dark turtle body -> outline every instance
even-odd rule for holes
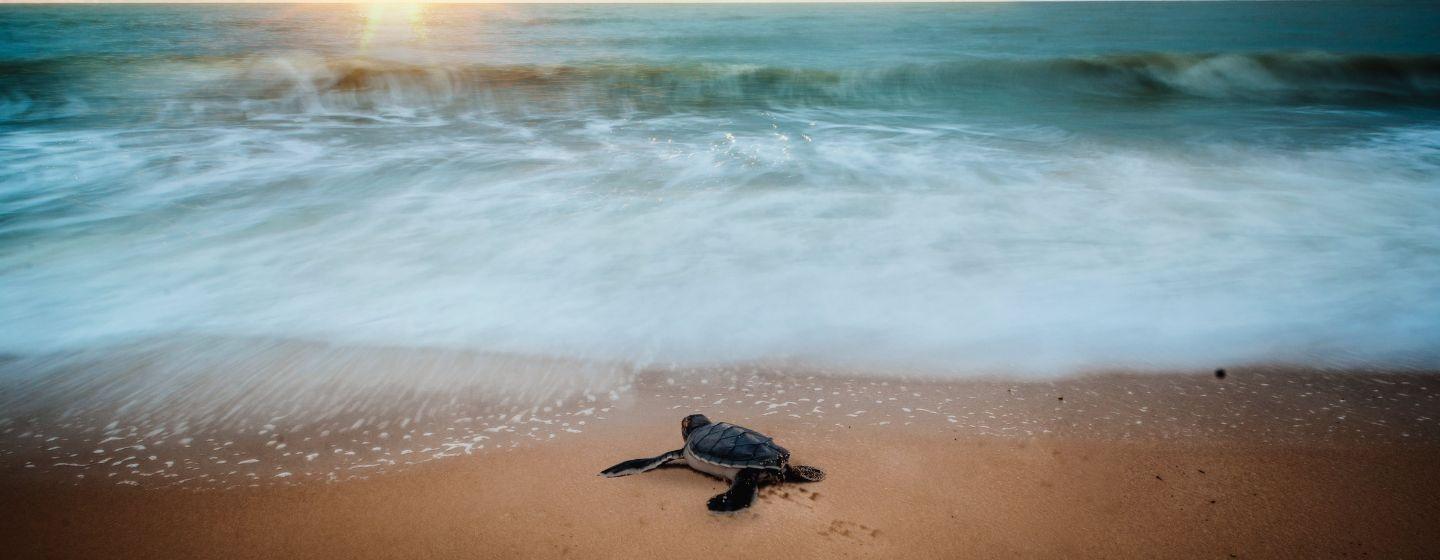
[[[684,460],[689,467],[697,471],[731,481],[733,485],[725,492],[710,499],[708,506],[713,511],[735,511],[747,507],[751,504],[760,484],[788,481],[797,482],[817,482],[824,479],[824,473],[819,468],[789,464],[790,452],[763,434],[740,426],[723,422],[715,423],[702,415],[696,414],[682,419],[682,435],[685,440],[685,447],[652,458],[638,459],[623,462],[601,472],[601,476],[615,477],[646,472],[674,460]]]
[[[723,422],[706,424],[693,428],[686,438],[685,452],[688,460],[692,457],[714,465],[729,468],[756,468],[781,471],[788,462],[790,454],[788,450],[774,443],[772,438],[746,428]]]

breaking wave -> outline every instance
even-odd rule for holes
[[[561,65],[422,64],[359,58],[328,58],[310,55],[221,58],[112,59],[62,58],[0,65],[0,74],[7,75],[0,98],[0,116],[16,118],[59,102],[82,100],[144,102],[133,92],[120,99],[114,80],[150,80],[177,85],[179,91],[163,91],[168,100],[178,93],[204,110],[227,109],[267,112],[400,109],[493,108],[574,110],[585,109],[683,112],[730,106],[780,107],[861,104],[868,106],[960,103],[980,106],[1017,95],[1056,98],[1160,101],[1193,98],[1235,102],[1322,104],[1440,105],[1440,55],[1343,55],[1316,53],[1225,54],[1171,54],[1155,53],[1037,59],[969,59],[933,64],[841,70],[707,63],[660,65],[603,62]]]

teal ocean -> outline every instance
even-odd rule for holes
[[[444,5],[0,6],[0,352],[14,359],[152,343],[215,349],[218,341],[297,341],[390,348],[431,348],[643,364],[703,364],[775,361],[943,372],[1067,372],[1097,367],[1210,368],[1232,363],[1283,362],[1322,367],[1440,368],[1440,4],[1421,2],[1258,2],[843,5]]]

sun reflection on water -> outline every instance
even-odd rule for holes
[[[364,10],[364,26],[361,36],[361,49],[367,49],[379,39],[388,42],[410,42],[423,41],[429,36],[426,21],[426,4],[417,2],[373,2],[367,5],[356,5],[359,9]]]

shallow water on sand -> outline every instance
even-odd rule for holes
[[[116,362],[113,353],[73,357],[57,372],[5,390],[0,415],[0,476],[82,485],[228,489],[361,480],[443,459],[523,449],[536,445],[572,445],[609,425],[672,433],[679,442],[679,419],[694,412],[756,428],[783,428],[782,443],[842,442],[856,427],[916,436],[1028,442],[1037,439],[1137,441],[1317,447],[1341,445],[1432,446],[1440,437],[1440,377],[1359,372],[1324,373],[1273,367],[1232,368],[1223,380],[1208,374],[1124,374],[1051,380],[910,378],[856,375],[850,371],[794,369],[772,364],[632,371],[625,367],[434,351],[397,353],[392,350],[283,345],[247,350],[211,340],[224,356],[248,355],[248,359],[217,362],[201,356],[156,352],[144,363]]]

